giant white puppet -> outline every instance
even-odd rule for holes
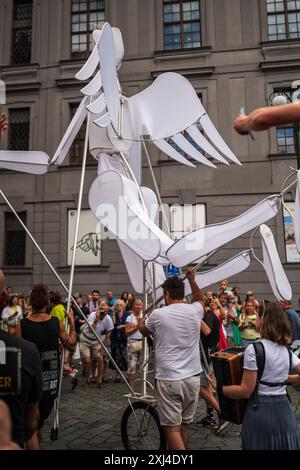
[[[170,263],[182,267],[199,260],[203,262],[212,253],[227,243],[273,218],[281,206],[281,195],[274,195],[262,201],[248,211],[229,221],[204,227],[187,234],[175,242],[156,225],[155,219],[160,199],[151,189],[141,186],[141,151],[142,143],[146,151],[145,141],[150,142],[171,158],[187,166],[194,167],[194,161],[216,169],[212,160],[225,164],[240,162],[226,144],[214,126],[191,84],[181,75],[174,73],[163,73],[145,90],[129,98],[122,94],[118,76],[124,53],[121,31],[105,23],[102,30],[93,32],[94,47],[87,61],[76,75],[77,79],[88,83],[81,89],[83,98],[52,160],[43,152],[0,152],[0,167],[36,174],[46,173],[50,165],[62,164],[84,120],[88,119],[87,139],[90,152],[98,161],[98,176],[89,190],[89,201],[91,209],[103,225],[116,235],[132,285],[137,292],[143,292],[143,261],[152,262],[152,268],[147,268],[145,274],[149,286],[160,286],[164,279],[163,266]],[[236,274],[239,259],[241,271],[245,269],[245,257],[242,252],[233,263],[231,259],[225,266],[228,277],[232,266]],[[215,283],[224,271],[223,266],[212,271],[210,281]]]
[[[32,235],[19,218],[18,219],[68,295],[68,309],[72,298],[73,282],[85,169],[88,148],[98,162],[98,174],[89,191],[89,205],[99,221],[116,236],[132,285],[136,292],[152,293],[154,302],[160,294],[159,288],[165,279],[164,266],[171,263],[181,268],[191,263],[201,264],[225,244],[248,232],[260,227],[263,252],[263,265],[276,298],[289,300],[293,294],[282,267],[271,231],[264,223],[275,217],[284,201],[283,196],[285,191],[267,198],[239,216],[228,221],[203,227],[185,235],[175,242],[155,223],[157,210],[162,204],[145,142],[150,142],[171,158],[184,165],[194,168],[196,162],[210,167],[213,171],[217,168],[214,161],[222,164],[240,164],[239,160],[228,147],[214,126],[191,84],[181,75],[174,73],[163,73],[145,90],[129,98],[123,95],[118,76],[124,53],[121,31],[105,23],[102,30],[93,32],[94,47],[88,59],[75,78],[85,82],[81,90],[83,98],[52,159],[43,152],[18,152],[0,151],[0,167],[38,175],[46,173],[51,165],[62,165],[83,122],[87,120],[87,127],[82,167],[69,287],[66,286]],[[256,257],[252,247],[213,269],[196,275],[196,280],[202,288],[244,271]],[[156,193],[149,188],[141,186],[141,157],[142,147],[146,153]],[[300,250],[299,196],[300,178],[298,173],[295,227],[297,249]],[[55,414],[54,433],[58,428],[58,399]],[[17,217],[19,217],[1,189],[1,195]],[[134,397],[135,393],[118,367],[115,365]],[[104,348],[101,338],[90,327]]]

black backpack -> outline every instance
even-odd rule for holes
[[[205,337],[205,344],[209,349],[213,351],[215,350],[220,339],[220,328],[218,320],[216,316],[216,321],[214,321],[213,326],[213,327],[210,334],[209,335]]]
[[[255,343],[252,343],[255,351],[257,366],[258,368],[257,373],[257,377],[256,386],[254,390],[252,395],[253,399],[253,407],[256,408],[259,406],[259,402],[258,387],[260,383],[269,387],[274,387],[287,385],[287,382],[272,383],[261,380],[264,371],[265,363],[265,349],[263,343],[260,341]],[[289,347],[287,347],[289,354],[290,370],[292,366],[292,353]],[[290,399],[288,392],[287,394],[288,398]]]

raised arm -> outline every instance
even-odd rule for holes
[[[69,322],[69,334],[65,331],[65,327],[63,322],[60,322],[59,334],[59,338],[61,342],[65,348],[72,352],[74,352],[76,347],[77,339],[75,328],[74,318],[72,310],[71,312],[67,314]]]
[[[241,135],[247,134],[251,131],[261,131],[266,130],[273,126],[295,123],[300,121],[300,107],[299,103],[291,103],[291,104],[269,107],[264,107],[256,109],[248,115],[241,115],[236,118],[233,125],[234,129]]]
[[[200,302],[203,306],[204,308],[205,304],[205,297],[195,280],[195,271],[191,268],[187,271],[186,276],[189,282],[192,291],[193,299],[192,297],[192,302]]]

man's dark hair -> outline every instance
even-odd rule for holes
[[[49,294],[49,300],[51,304],[57,305],[62,303],[62,301],[61,294],[57,291],[50,291]]]
[[[175,276],[171,277],[169,277],[163,284],[162,286],[164,294],[168,291],[170,296],[173,300],[182,300],[184,297],[185,291],[184,282],[179,278]]]
[[[100,297],[100,293],[99,290],[94,290],[93,289],[92,294],[96,293],[99,294]]]
[[[46,285],[42,284],[39,284],[34,286],[30,294],[29,303],[31,305],[33,312],[39,312],[45,308],[48,304],[49,298],[48,289]]]

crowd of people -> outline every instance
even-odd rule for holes
[[[21,380],[21,388],[18,389],[17,370],[18,358],[10,355],[5,367],[9,375],[7,381],[9,388],[7,395],[3,392],[3,397],[10,409],[13,425],[13,442],[20,447],[35,450],[40,448],[40,430],[53,409],[55,400],[58,395],[60,362],[64,350],[64,376],[74,375],[73,363],[76,351],[82,366],[82,372],[89,387],[95,384],[102,390],[105,380],[105,373],[107,364],[116,369],[106,353],[110,352],[118,368],[127,375],[128,382],[133,388],[138,365],[141,361],[142,349],[142,336],[138,329],[138,323],[143,311],[143,302],[128,292],[123,292],[119,299],[109,290],[104,298],[96,288],[86,298],[86,303],[79,293],[74,296],[74,300],[68,313],[66,303],[59,292],[48,290],[47,286],[41,284],[33,287],[29,297],[15,293],[11,287],[5,288],[0,296],[0,341],[22,353]],[[116,370],[115,383],[121,380],[118,371]],[[101,338],[104,347],[101,346],[96,335]]]
[[[61,354],[64,349],[64,376],[74,376],[74,367],[81,364],[87,387],[97,385],[101,391],[107,379],[105,375],[107,366],[116,369],[107,352],[111,355],[117,366],[126,375],[130,386],[134,389],[138,364],[142,362],[142,335],[155,337],[156,375],[156,391],[158,399],[158,408],[161,424],[166,429],[169,448],[185,448],[187,439],[187,426],[193,418],[199,397],[206,401],[207,414],[199,423],[214,430],[219,428],[218,418],[220,410],[215,391],[215,381],[210,369],[210,354],[234,346],[244,346],[249,352],[251,345],[265,338],[257,326],[261,318],[261,304],[252,291],[246,292],[245,299],[241,299],[239,287],[230,287],[228,280],[221,281],[217,292],[207,291],[201,294],[190,273],[189,278],[196,303],[188,305],[180,279],[168,278],[164,286],[165,304],[150,314],[147,320],[143,319],[143,301],[126,291],[118,297],[109,289],[104,297],[96,288],[84,298],[80,293],[76,293],[68,314],[65,300],[57,291],[48,291],[48,287],[42,284],[33,287],[29,297],[14,293],[11,287],[4,289],[0,296],[0,310],[1,322],[0,339],[21,351],[25,358],[22,363],[22,374],[28,378],[22,385],[22,405],[11,394],[5,400],[10,409],[13,422],[13,443],[21,448],[36,449],[40,447],[40,430],[52,411],[58,392],[60,361]],[[282,301],[278,306],[288,324],[290,341],[300,339],[300,316],[289,302]],[[181,405],[176,403],[177,412],[170,412],[170,388],[174,388],[172,393],[181,395]],[[117,369],[113,381],[118,382],[122,379]],[[185,399],[190,403],[182,416]],[[232,392],[230,388],[223,393],[237,394],[236,389]],[[200,336],[202,347],[201,355],[199,347]],[[13,386],[19,387],[16,378]],[[100,337],[104,347],[98,342]],[[294,367],[298,364],[294,359]]]

